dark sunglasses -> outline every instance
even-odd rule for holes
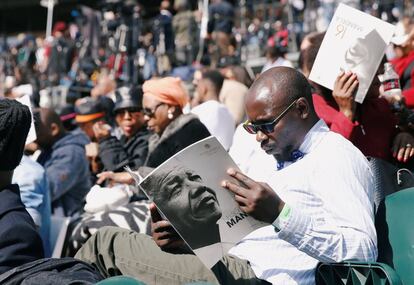
[[[252,123],[248,120],[247,121],[243,123],[243,126],[246,131],[251,134],[257,134],[258,130],[265,134],[269,134],[273,132],[274,128],[277,124],[289,111],[296,103],[300,98],[299,98],[295,100],[283,111],[283,112],[272,121],[267,123],[258,124],[254,124]]]
[[[133,113],[137,113],[142,111],[142,109],[137,107],[131,107],[127,108],[123,108],[116,111],[115,110],[115,115],[118,115],[125,116],[126,113],[133,114]]]
[[[153,109],[147,108],[143,108],[143,114],[149,117],[154,117],[155,113],[160,106],[165,105],[165,103],[160,103],[156,105]]]

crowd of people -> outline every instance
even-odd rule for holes
[[[63,282],[74,279],[89,284],[115,275],[127,275],[149,284],[184,284],[196,281],[205,281],[215,284],[314,284],[316,264],[321,261],[336,262],[347,260],[377,261],[377,241],[374,223],[374,179],[368,158],[374,158],[399,167],[414,169],[414,87],[411,80],[414,75],[414,23],[410,17],[400,17],[396,31],[377,71],[377,75],[383,74],[385,63],[391,63],[400,78],[402,93],[391,96],[384,94],[380,75],[374,77],[363,103],[355,102],[354,96],[358,86],[357,73],[343,72],[338,74],[332,91],[308,79],[324,37],[324,32],[309,33],[298,43],[300,54],[298,62],[291,61],[285,56],[293,43],[282,16],[271,24],[271,31],[263,41],[260,32],[264,24],[260,18],[253,18],[247,30],[250,36],[242,40],[261,47],[260,53],[268,60],[257,75],[243,65],[235,25],[234,3],[221,0],[211,0],[204,43],[199,42],[194,32],[202,20],[185,0],[162,1],[156,25],[141,29],[137,54],[144,53],[142,62],[121,48],[113,53],[105,47],[99,47],[95,56],[90,44],[93,34],[88,39],[78,25],[61,22],[54,23],[53,38],[44,40],[26,34],[18,45],[3,51],[0,59],[0,197],[0,283],[26,279],[29,284],[40,284],[52,275]],[[222,187],[231,192],[243,212],[269,225],[252,232],[229,251],[213,268],[209,269],[195,256],[169,222],[136,186],[126,167],[144,175],[190,145],[211,135],[215,136],[240,169],[228,169],[227,179],[221,182]],[[54,245],[49,241],[52,216],[71,218],[62,255],[51,259]],[[146,186],[165,200],[169,196],[157,181]],[[26,141],[32,123],[36,135],[34,140]],[[30,98],[30,108],[17,101],[26,96]],[[165,175],[174,176],[174,169]]]

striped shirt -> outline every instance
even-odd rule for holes
[[[273,169],[263,169],[258,162],[250,167],[258,171],[249,171],[253,179],[266,182],[291,209],[289,216],[281,225],[279,233],[272,225],[254,231],[231,249],[230,254],[249,261],[257,277],[275,284],[315,284],[315,269],[318,261],[333,262],[348,260],[375,261],[377,256],[376,233],[374,225],[373,200],[373,177],[367,161],[361,152],[343,137],[330,131],[321,119],[308,133],[299,149],[305,155],[302,159],[288,165],[280,171]]]

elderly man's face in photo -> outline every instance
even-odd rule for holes
[[[164,210],[166,215],[177,217],[183,224],[192,223],[198,223],[207,224],[216,223],[222,214],[218,202],[215,192],[211,189],[205,186],[200,176],[189,169],[174,169],[167,175],[161,188],[162,193]]]

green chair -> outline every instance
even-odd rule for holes
[[[114,277],[110,277],[95,284],[97,285],[146,285],[146,284],[131,277],[125,276],[116,276]]]
[[[384,201],[380,205],[377,212],[375,221],[378,239],[378,262],[367,263],[357,262],[327,263],[320,263],[317,268],[316,273],[316,285],[342,285],[384,285],[388,284],[393,285],[409,285],[414,284],[414,188],[408,188],[386,196]]]

